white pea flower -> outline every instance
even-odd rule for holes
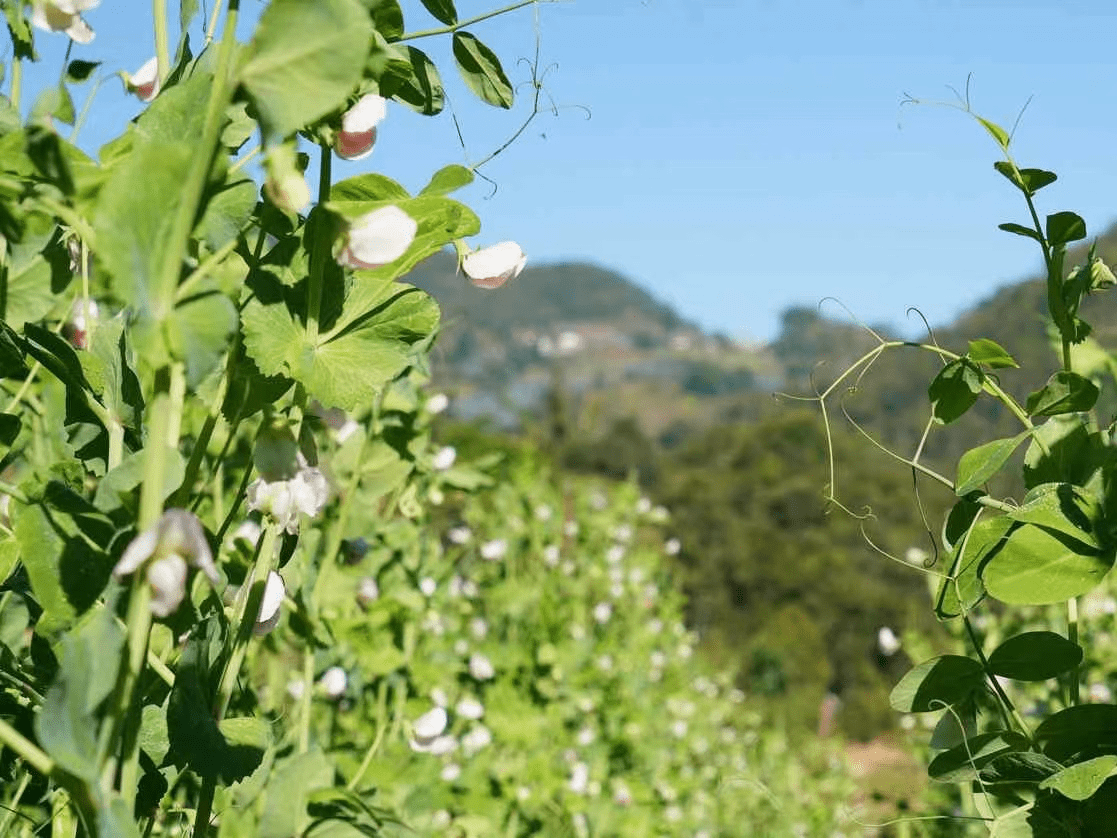
[[[432,596],[437,589],[437,583],[432,577],[425,577],[419,581],[419,585],[420,591],[428,598]]]
[[[379,588],[375,579],[366,575],[359,582],[357,588],[356,596],[359,604],[364,607],[368,607],[373,602],[379,598]]]
[[[453,736],[444,734],[435,738],[431,743],[427,751],[436,756],[444,756],[453,753],[458,747],[458,740]]]
[[[667,656],[661,650],[654,650],[650,656],[650,663],[653,668],[661,669],[667,664]]]
[[[262,530],[259,524],[255,521],[250,519],[245,519],[232,534],[232,541],[242,540],[246,541],[251,547],[255,548],[262,534]]]
[[[478,725],[462,737],[462,748],[468,756],[471,756],[485,747],[492,742],[492,735],[488,728],[483,725]]]
[[[517,800],[521,802],[526,802],[531,796],[531,789],[526,786],[519,786],[516,791]]]
[[[622,524],[613,529],[613,536],[617,541],[626,543],[631,541],[634,535],[634,530],[632,526],[627,524]]]
[[[355,420],[351,418],[346,418],[344,422],[334,431],[334,437],[339,444],[344,442],[356,432],[360,429],[359,423]]]
[[[584,762],[578,762],[574,764],[568,784],[569,789],[576,794],[585,794],[589,783],[590,770],[588,765]]]
[[[467,696],[459,700],[455,708],[455,713],[460,716],[467,719],[474,720],[480,719],[484,714],[484,707],[482,703],[475,699]]]
[[[480,592],[476,583],[471,579],[465,578],[462,584],[462,593],[464,597],[471,599],[478,597]]]
[[[286,689],[289,696],[296,701],[302,698],[305,693],[306,687],[306,682],[299,677],[288,682]]]
[[[125,74],[125,82],[129,92],[134,93],[143,103],[150,103],[158,94],[160,90],[160,80],[158,74],[158,65],[156,57],[152,57],[146,62],[133,74]]]
[[[442,706],[437,706],[418,718],[412,725],[412,737],[409,742],[411,749],[417,752],[429,752],[432,745],[444,732],[449,721],[445,710]]]
[[[620,544],[613,544],[606,553],[606,561],[611,564],[615,564],[621,561],[624,557],[626,550],[624,546]]]
[[[366,94],[342,116],[342,127],[335,140],[335,150],[339,157],[348,160],[359,160],[371,154],[377,137],[377,126],[387,116],[387,101],[381,96],[374,94]]]
[[[469,629],[474,638],[480,640],[485,638],[488,633],[488,624],[483,618],[477,617],[470,621]]]
[[[573,538],[577,536],[579,531],[579,523],[572,519],[565,522],[563,528],[564,535],[570,538]]]
[[[462,525],[450,529],[447,533],[447,539],[452,543],[458,545],[463,545],[469,542],[472,537],[472,533],[468,526]]]
[[[271,148],[265,156],[263,163],[266,174],[264,191],[269,200],[282,211],[298,215],[310,203],[311,193],[304,174],[301,161],[293,144],[285,143]]]
[[[641,515],[645,515],[651,512],[652,508],[652,503],[650,499],[645,496],[641,496],[638,500],[635,506],[636,512]]]
[[[495,675],[495,670],[490,660],[480,653],[473,653],[470,657],[468,664],[469,672],[474,679],[480,681],[492,679]]]
[[[677,538],[671,538],[664,543],[664,550],[667,555],[672,556],[678,555],[681,550],[681,541]]]
[[[580,624],[575,623],[570,626],[570,634],[573,640],[580,641],[586,638],[586,629]]]
[[[889,626],[879,628],[877,640],[879,649],[884,656],[889,657],[895,654],[901,647],[901,642],[894,632]]]
[[[446,708],[450,702],[446,691],[440,687],[433,687],[429,693],[432,703],[439,707]]]
[[[459,638],[455,643],[453,648],[456,655],[463,656],[469,651],[469,643],[464,638]]]
[[[624,593],[624,585],[619,582],[612,585],[610,589],[610,596],[615,599],[620,599]]]
[[[557,545],[549,545],[544,548],[542,555],[545,566],[552,567],[552,568],[558,565],[560,558],[560,551]]]
[[[97,321],[99,317],[99,305],[91,298],[79,297],[73,304],[68,324],[68,332],[72,345],[79,349],[88,349],[91,321]]]
[[[445,471],[449,469],[453,466],[456,459],[456,449],[451,446],[446,446],[439,449],[432,458],[432,467],[437,471]]]
[[[593,729],[589,727],[584,727],[579,732],[576,739],[579,745],[586,747],[593,743],[596,739],[596,735]]]
[[[32,5],[31,23],[41,30],[53,32],[63,32],[76,42],[82,44],[89,44],[96,35],[79,13],[98,7],[100,0],[35,0]]]
[[[608,672],[612,671],[614,665],[614,661],[612,656],[608,654],[602,654],[595,661],[597,668],[603,672]]]
[[[480,555],[482,559],[489,561],[499,561],[505,557],[507,550],[507,542],[503,539],[495,539],[483,543],[480,547]]]
[[[269,482],[259,477],[247,488],[246,497],[249,510],[257,510],[269,515],[288,533],[298,533],[300,513],[312,518],[316,517],[325,505],[329,495],[328,484],[319,468],[303,466],[291,479]]]
[[[541,504],[535,508],[534,513],[536,519],[545,522],[550,520],[553,515],[553,510],[549,505]]]
[[[343,246],[336,259],[341,266],[356,269],[374,269],[395,261],[406,253],[413,241],[418,230],[417,222],[396,205],[389,205],[361,216],[351,221]]]
[[[601,602],[596,605],[593,610],[593,617],[598,624],[603,625],[608,622],[612,615],[612,607],[610,603],[606,602]]]
[[[629,787],[625,784],[623,780],[615,780],[613,787],[613,801],[618,805],[623,806],[627,806],[631,804],[633,799]]]
[[[447,763],[442,769],[440,775],[441,779],[445,782],[454,782],[461,776],[461,766],[455,763]]]
[[[285,584],[279,573],[270,570],[265,587],[253,633],[259,636],[267,634],[277,626],[280,615],[280,609],[286,594]]]
[[[453,817],[446,809],[440,809],[431,816],[431,826],[437,830],[445,830],[453,823]]]
[[[1098,682],[1090,685],[1088,692],[1091,702],[1107,704],[1113,702],[1113,694],[1107,684]]]
[[[681,738],[685,737],[688,731],[688,723],[684,720],[679,719],[672,723],[672,733],[677,738]]]
[[[664,817],[670,822],[677,822],[683,818],[683,810],[678,805],[670,805],[664,811]]]
[[[472,284],[480,288],[494,289],[499,287],[509,280],[518,276],[526,264],[526,257],[519,245],[511,241],[506,241],[473,252],[464,257],[462,267]]]
[[[428,398],[425,403],[425,410],[432,415],[436,415],[441,413],[446,410],[449,405],[449,397],[444,393],[436,393]]]
[[[118,579],[132,574],[145,567],[147,580],[152,590],[150,608],[153,615],[160,618],[168,616],[178,608],[184,598],[188,562],[203,572],[216,590],[221,584],[214,564],[212,554],[200,522],[192,513],[182,509],[173,508],[165,511],[155,525],[132,540],[113,569],[113,576]]]
[[[337,699],[343,695],[348,684],[348,680],[346,672],[339,666],[334,666],[326,670],[319,681],[319,685],[326,696],[332,699]]]

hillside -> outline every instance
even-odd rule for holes
[[[506,428],[521,426],[525,417],[539,416],[556,391],[561,391],[570,420],[585,434],[603,434],[617,421],[633,417],[643,434],[669,444],[721,421],[754,421],[772,413],[771,392],[809,393],[873,345],[874,339],[860,326],[821,315],[813,308],[791,308],[783,314],[780,336],[768,346],[739,346],[723,336],[708,334],[625,277],[592,264],[568,263],[528,267],[517,281],[493,292],[476,289],[455,272],[453,257],[445,253],[419,266],[409,279],[438,299],[443,312],[443,331],[433,354],[437,382],[455,394],[454,415],[463,419],[486,417]],[[948,348],[963,349],[970,338],[987,337],[1002,343],[1037,380],[1011,369],[1001,373],[1006,386],[1021,398],[1040,384],[1055,362],[1046,333],[1044,281],[1036,277],[1002,287],[949,324],[934,324],[936,340]],[[901,448],[917,441],[926,415],[926,385],[934,374],[935,360],[912,353],[881,358],[850,403],[855,416]],[[1087,301],[1086,314],[1103,342],[1117,336],[1117,297],[1102,295]],[[931,443],[930,456],[948,460],[961,450],[946,433]],[[1117,262],[1117,226],[1098,238],[1099,254]],[[995,406],[979,405],[975,415],[985,420],[999,416]],[[1085,245],[1068,255],[1067,267],[1085,259]],[[873,326],[884,337],[896,336],[888,326]],[[967,423],[962,421],[954,436],[966,437]]]

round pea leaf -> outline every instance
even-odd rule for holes
[[[996,675],[1023,681],[1039,681],[1049,679],[1072,669],[1080,663],[1083,657],[1083,651],[1079,646],[1060,635],[1049,631],[1035,631],[1020,634],[1006,640],[989,657],[990,670]]]

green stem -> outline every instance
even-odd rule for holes
[[[152,0],[152,4],[154,24],[154,34],[159,83],[165,81],[170,71],[169,48],[167,25],[166,0]]]
[[[214,8],[209,20],[206,28],[205,37],[203,45],[203,49],[207,47],[213,40],[215,33],[222,6],[221,0],[217,0],[214,5]]]
[[[21,100],[22,62],[17,55],[12,62],[10,100],[17,114],[20,108]],[[22,15],[22,2],[16,5],[16,14]]]
[[[541,2],[554,2],[554,0],[520,0],[520,1],[499,9],[488,12],[460,21],[455,24],[419,31],[401,36],[397,42],[402,42],[451,33],[479,22],[531,5],[535,5]]]
[[[184,280],[176,287],[175,298],[176,303],[181,302],[189,296],[197,284],[214,270],[238,245],[238,240],[235,238],[209,256]]]
[[[963,619],[972,646],[1001,705],[1003,711],[1011,716],[1020,731],[1034,744],[1032,733],[1015,706],[1004,691],[991,669],[978,637],[967,614]]]
[[[1079,639],[1078,622],[1079,624],[1077,599],[1072,597],[1067,602],[1068,641],[1077,645]],[[1080,665],[1076,664],[1071,670],[1068,676],[1069,678],[1070,706],[1077,706],[1080,702]]]
[[[387,679],[382,678],[379,683],[377,695],[377,710],[376,733],[373,741],[367,751],[357,771],[347,784],[346,788],[350,791],[355,791],[359,783],[379,749],[387,729],[387,700],[388,684]]]
[[[309,646],[304,650],[302,675],[303,683],[303,690],[299,700],[300,711],[299,716],[299,725],[297,743],[297,750],[299,754],[306,753],[309,748],[309,736],[312,702],[314,656]]]
[[[308,310],[306,327],[308,345],[315,345],[318,341],[323,279],[325,270],[326,248],[322,246],[324,238],[321,234],[312,237],[313,245],[308,283],[307,298]],[[323,145],[320,149],[319,184],[318,200],[319,208],[330,199],[332,150]],[[327,223],[323,214],[317,207],[315,213],[315,232],[319,232],[321,225]]]
[[[235,161],[230,167],[229,172],[231,173],[239,170],[258,155],[262,151],[261,146],[258,145]]]
[[[189,238],[218,146],[224,112],[233,91],[230,81],[239,0],[230,0],[222,40],[219,47],[213,83],[206,112],[202,134],[185,180],[182,185],[163,260],[152,290],[152,310],[155,318],[161,321],[167,317],[173,304],[175,290]]]
[[[30,767],[43,776],[50,776],[56,767],[54,761],[44,752],[10,725],[4,719],[0,718],[0,744],[9,748],[13,751]]]
[[[103,78],[98,78],[94,83],[82,106],[70,135],[69,139],[70,145],[76,145],[79,134],[85,122],[92,104],[104,80]]]
[[[16,815],[18,804],[31,779],[31,773],[25,770],[16,789],[10,798],[3,815],[0,819],[0,835],[6,835],[10,834],[8,830],[12,818]]]
[[[242,666],[263,595],[268,574],[274,567],[277,555],[278,528],[270,523],[258,545],[254,563],[236,600],[233,622],[234,631],[226,642],[226,655],[212,709],[212,716],[218,724],[225,716]],[[216,785],[216,776],[206,776],[202,786],[196,811],[193,838],[205,838],[208,831]]]

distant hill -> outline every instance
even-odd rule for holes
[[[780,335],[768,346],[739,346],[723,336],[708,334],[622,275],[588,263],[563,263],[528,267],[517,280],[491,292],[475,288],[455,270],[454,256],[445,252],[421,264],[408,279],[437,298],[443,312],[443,330],[433,355],[438,384],[454,392],[457,416],[467,419],[486,416],[509,428],[545,406],[547,394],[560,386],[575,403],[572,410],[600,432],[612,422],[631,415],[649,436],[673,440],[720,421],[751,421],[772,413],[771,392],[810,394],[876,342],[862,326],[822,316],[813,308],[792,308],[784,313]],[[946,347],[962,352],[970,338],[985,337],[998,341],[1018,359],[1024,371],[1003,370],[1004,385],[1021,399],[1041,384],[1057,363],[1047,333],[1044,281],[1038,277],[1002,287],[949,324],[935,324],[935,338]],[[926,387],[937,367],[933,358],[915,352],[880,359],[849,403],[854,414],[890,443],[905,446],[917,440],[927,413]],[[1084,311],[1103,343],[1117,344],[1117,296],[1111,293],[1088,299]],[[963,421],[931,443],[928,454],[949,460],[966,447],[964,438],[972,429]],[[1108,262],[1117,262],[1116,226],[1098,238],[1098,251]],[[993,404],[980,404],[974,419],[998,421],[1001,412]],[[1085,244],[1068,254],[1068,269],[1086,258]],[[887,326],[873,326],[878,335],[896,337]],[[950,431],[963,441],[954,444]]]

